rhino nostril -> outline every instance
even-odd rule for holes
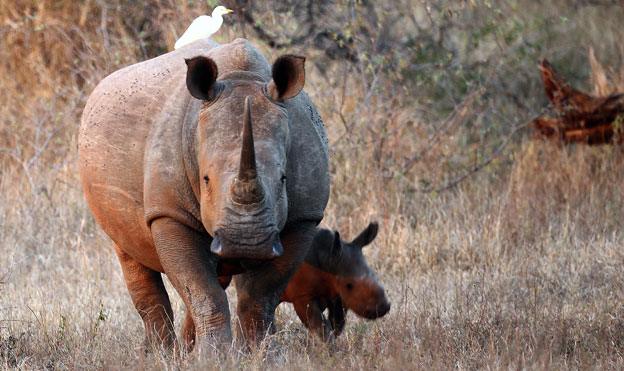
[[[279,257],[283,254],[284,250],[283,246],[279,240],[277,240],[273,243],[272,248],[272,253],[274,257]]]
[[[222,253],[223,247],[220,239],[215,233],[215,235],[211,243],[210,248],[211,252],[218,255]]]

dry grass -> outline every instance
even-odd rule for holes
[[[311,68],[307,85],[327,123],[332,149],[332,194],[325,223],[350,237],[374,217],[381,222],[380,237],[366,253],[385,284],[393,305],[391,312],[380,321],[370,322],[351,317],[334,353],[311,341],[289,306],[281,306],[276,317],[280,331],[270,339],[268,351],[251,354],[231,354],[220,362],[171,359],[157,352],[146,356],[139,349],[143,334],[142,325],[128,297],[116,258],[105,235],[97,228],[83,200],[76,172],[76,132],[81,108],[93,85],[106,73],[158,51],[158,46],[133,42],[138,38],[118,21],[130,12],[122,0],[110,2],[105,33],[100,2],[86,1],[76,8],[69,2],[1,2],[0,8],[0,181],[0,368],[46,369],[141,368],[184,369],[190,368],[311,369],[463,369],[624,368],[624,279],[621,222],[624,218],[624,154],[620,147],[581,147],[559,148],[543,142],[514,141],[501,158],[450,191],[425,193],[414,190],[426,179],[443,180],[456,151],[466,119],[459,113],[443,123],[452,130],[438,139],[432,126],[419,122],[417,107],[411,108],[386,85],[369,94],[370,80],[358,75],[343,85],[340,63],[325,78]],[[173,45],[173,33],[203,8],[199,5],[161,1],[149,11],[160,23],[141,32],[157,32],[166,45]],[[413,153],[423,153],[410,171],[401,169]],[[479,115],[479,103],[465,102],[469,115]],[[180,300],[173,293],[178,326],[182,311]],[[179,24],[168,20],[180,8]],[[236,29],[219,37],[226,41],[236,33]],[[337,108],[336,97],[341,97],[345,86],[344,102]]]

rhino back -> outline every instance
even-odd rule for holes
[[[205,232],[201,219],[199,200],[199,171],[197,163],[197,153],[194,146],[201,103],[200,101],[190,96],[185,84],[186,67],[180,69],[183,75],[177,78],[178,84],[169,92],[184,98],[180,101],[170,100],[165,102],[164,108],[155,120],[149,135],[145,152],[144,172],[145,182],[144,191],[145,219],[148,224],[160,217],[171,217],[201,232]],[[193,55],[201,54],[212,58],[217,64],[219,71],[219,78],[232,72],[241,71],[252,71],[266,79],[270,78],[270,67],[265,58],[246,39],[237,39],[231,43],[218,46],[204,53],[194,53]],[[195,42],[189,46],[193,50]]]
[[[183,59],[205,54],[217,62],[220,76],[236,71],[253,71],[269,82],[271,73],[270,65],[257,49],[244,39],[237,39],[231,43],[220,46],[209,40],[200,40],[185,47],[150,60],[123,68],[102,80],[90,96],[83,113],[79,137],[79,165],[86,198],[96,219],[111,239],[127,253],[148,267],[162,271],[153,244],[147,221],[155,217],[183,212],[187,219],[196,219],[197,227],[201,229],[195,185],[189,182],[189,163],[193,166],[193,138],[201,102],[191,97],[185,86],[186,65]],[[306,93],[301,93],[287,104],[291,119],[291,149],[288,155],[288,178],[289,212],[288,223],[304,220],[320,221],[329,196],[329,182],[326,140],[320,117]]]
[[[118,70],[102,80],[91,94],[83,112],[79,137],[79,165],[85,196],[96,219],[113,241],[125,251],[151,268],[160,270],[160,265],[154,252],[151,235],[144,219],[144,158],[147,139],[159,118],[163,117],[163,107],[186,106],[191,96],[187,93],[175,95],[170,94],[184,86],[186,68],[183,60],[201,53],[206,53],[217,45],[209,41],[194,42],[193,48],[185,48]]]
[[[180,49],[149,60],[126,67],[113,73],[101,81],[90,96],[83,112],[79,138],[80,171],[86,198],[97,221],[116,244],[133,257],[153,269],[161,270],[153,245],[147,220],[159,215],[170,215],[183,210],[188,220],[198,216],[198,206],[184,166],[184,150],[191,144],[201,102],[191,97],[185,86],[186,67],[184,59],[203,54],[214,59],[219,67],[219,76],[238,70],[253,71],[269,80],[270,66],[264,57],[246,40],[238,39],[229,44],[219,45],[209,40],[200,40]]]

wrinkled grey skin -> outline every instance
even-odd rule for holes
[[[122,267],[129,292],[146,328],[147,340],[172,345],[175,341],[172,323],[173,313],[160,273],[166,273],[192,315],[199,346],[231,342],[230,315],[226,296],[217,279],[217,270],[224,265],[243,266],[246,272],[235,277],[238,300],[237,311],[245,339],[250,345],[260,340],[271,326],[275,308],[291,276],[305,256],[327,203],[329,192],[327,147],[319,116],[307,95],[299,91],[303,83],[303,58],[289,57],[273,66],[273,82],[271,67],[262,55],[244,39],[238,39],[231,43],[219,46],[210,41],[200,41],[153,59],[124,68],[103,79],[90,96],[83,114],[79,139],[80,172],[86,198],[96,220],[112,239]],[[210,61],[195,56],[209,57],[218,69],[218,82],[211,81]]]

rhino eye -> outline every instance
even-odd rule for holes
[[[287,178],[285,174],[282,174],[281,178],[280,179],[282,183],[285,183]]]

